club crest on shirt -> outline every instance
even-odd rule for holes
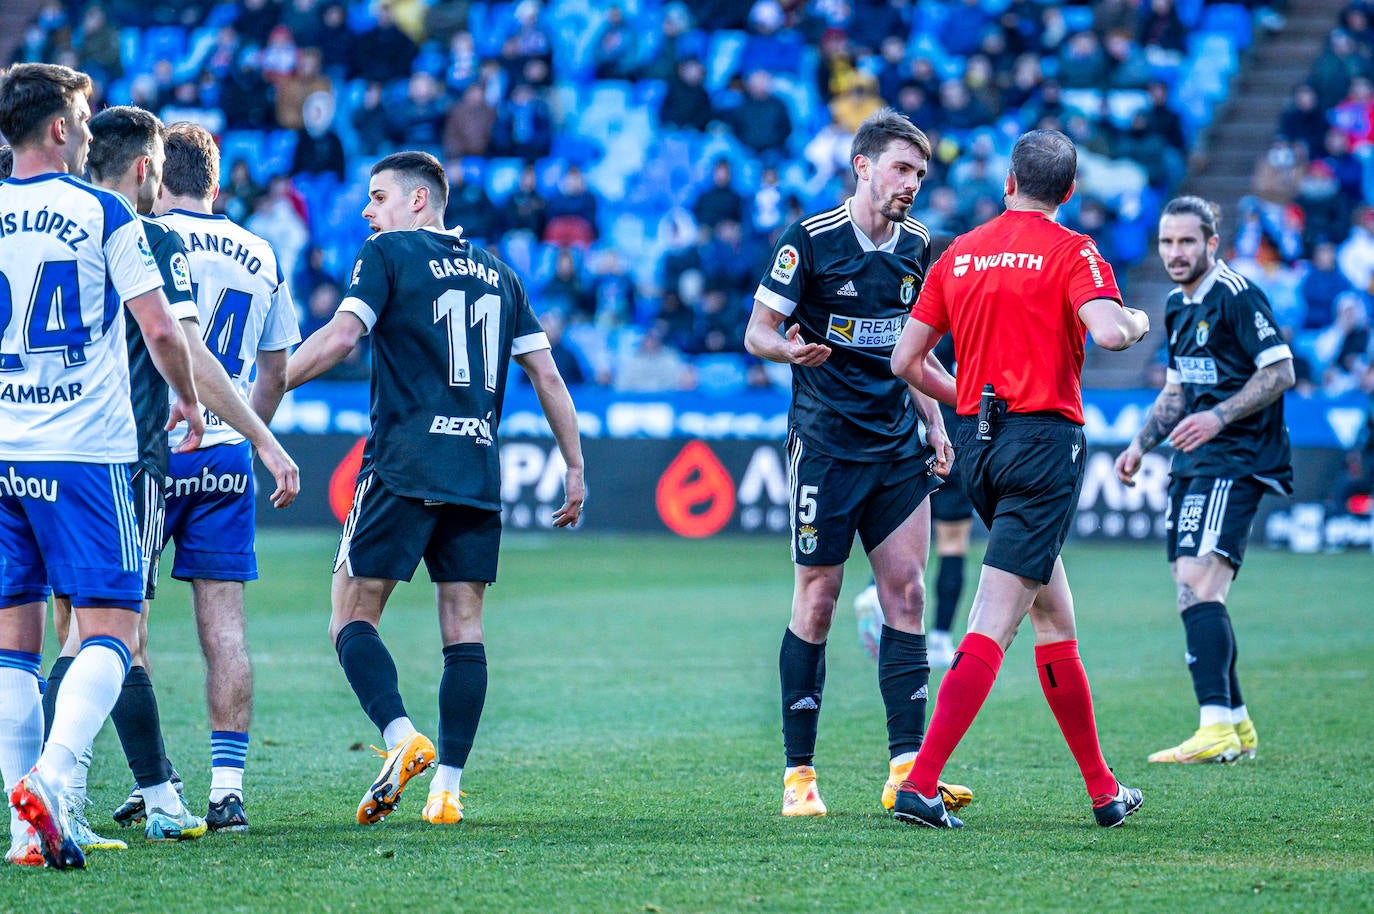
[[[784,246],[779,250],[772,267],[770,275],[776,281],[786,284],[790,284],[799,264],[799,251],[791,244]]]
[[[900,286],[899,295],[901,301],[904,306],[910,306],[915,296],[915,276],[908,274],[902,278]]]
[[[1210,326],[1209,322],[1204,320],[1197,323],[1195,330],[1195,341],[1198,346],[1206,346],[1210,333]]]
[[[797,539],[797,548],[802,554],[809,555],[815,552],[818,545],[818,532],[812,525],[804,525],[798,528]]]

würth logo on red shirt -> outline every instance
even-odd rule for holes
[[[956,255],[952,272],[956,278],[965,275],[971,265],[976,273],[996,268],[1040,271],[1043,267],[1044,259],[1043,255],[1024,253],[1001,252],[987,255]]]
[[[1105,281],[1101,271],[1096,251],[1090,246],[1085,246],[1080,250],[1079,254],[1086,259],[1096,287],[1100,288],[1105,285]]]

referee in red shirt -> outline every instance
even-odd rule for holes
[[[1086,332],[1091,332],[1097,345],[1117,351],[1133,345],[1149,330],[1145,313],[1124,307],[1111,266],[1100,257],[1092,239],[1056,224],[1057,209],[1073,194],[1077,160],[1073,142],[1057,130],[1032,130],[1014,145],[1005,185],[1006,213],[955,240],[933,267],[891,358],[894,373],[933,396],[941,390],[936,378],[927,376],[925,358],[945,332],[953,333],[958,366],[955,408],[961,419],[954,443],[969,498],[990,532],[967,632],[945,677],[925,741],[897,797],[894,815],[901,821],[935,827],[961,827],[963,822],[947,813],[937,791],[937,778],[991,690],[1007,647],[1028,613],[1035,632],[1037,665],[1042,688],[1084,778],[1098,824],[1115,827],[1142,804],[1141,791],[1121,785],[1108,768],[1099,747],[1088,682],[1078,653],[1072,597],[1060,555],[1076,507],[1085,465],[1081,380]]]

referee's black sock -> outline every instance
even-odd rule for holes
[[[889,740],[889,757],[919,751],[924,738],[928,697],[929,668],[925,635],[900,631],[884,624],[879,645],[878,670],[879,684],[886,711]]]
[[[448,645],[443,649],[444,667],[439,689],[438,764],[464,768],[473,743],[483,708],[488,685],[487,662],[483,644],[478,642],[466,642]]]
[[[42,703],[44,718],[44,743],[46,743],[52,726],[57,698],[62,680],[75,657],[60,656],[53,664],[48,674],[46,687],[42,699]]]
[[[953,629],[953,623],[965,581],[965,555],[948,555],[940,557],[936,585],[936,619],[932,629],[950,633]]]
[[[172,774],[172,767],[166,756],[163,738],[160,727],[160,716],[152,683],[146,669],[141,666],[133,666],[129,670],[111,716],[131,771],[140,787],[153,787],[168,781]]]
[[[811,765],[813,761],[825,675],[825,642],[813,644],[798,637],[788,627],[783,636],[779,659],[782,706],[784,748],[788,767]]]
[[[336,648],[342,668],[364,711],[381,732],[395,719],[407,716],[399,691],[397,670],[393,660],[374,626],[366,621],[358,620],[348,624],[340,631],[336,641]]]
[[[1201,602],[1184,609],[1181,615],[1185,628],[1189,668],[1199,706],[1231,707],[1230,684],[1230,671],[1235,649],[1225,605],[1220,602]]]

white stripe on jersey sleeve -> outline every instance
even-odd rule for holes
[[[542,331],[538,331],[514,338],[511,353],[513,357],[544,349],[551,349],[546,333]]]
[[[754,295],[755,300],[763,304],[772,310],[781,314],[786,317],[790,317],[796,309],[798,303],[792,301],[760,284]]]
[[[199,322],[199,310],[195,301],[191,299],[184,299],[179,301],[169,303],[170,310],[173,315],[178,321],[187,320],[194,320]]]
[[[1169,367],[1171,368],[1166,368],[1166,383],[1175,384],[1182,384],[1182,373],[1176,369]]]
[[[108,280],[122,301],[126,301],[163,287],[162,274],[152,256],[140,222],[135,219],[121,226],[111,234],[104,247],[106,255]]]
[[[341,303],[338,309],[339,312],[346,312],[354,314],[364,325],[366,333],[371,332],[377,320],[377,316],[370,306],[357,297],[350,296],[345,298]]]
[[[264,351],[276,351],[287,349],[301,341],[297,312],[287,283],[281,283],[272,295],[271,302],[268,313],[265,317],[262,334],[259,340],[258,349]]]
[[[1261,369],[1271,364],[1293,357],[1290,347],[1286,344],[1280,344],[1264,350],[1255,357],[1255,364],[1257,369]]]

